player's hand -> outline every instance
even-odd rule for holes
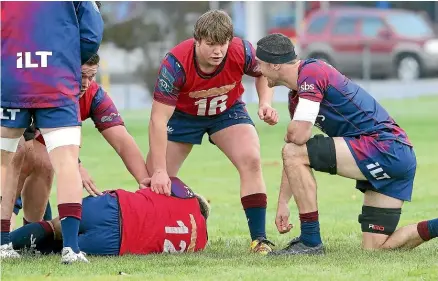
[[[293,227],[293,225],[289,223],[289,219],[290,213],[288,206],[286,203],[278,203],[277,212],[275,222],[278,230],[280,234],[288,233]]]
[[[146,178],[142,180],[139,184],[139,189],[143,189],[150,188],[151,184],[151,178]]]
[[[102,194],[97,188],[93,180],[90,176],[85,168],[80,164],[79,166],[79,170],[81,177],[83,186],[91,196],[95,197]]]
[[[156,170],[153,175],[151,179],[151,188],[153,192],[160,194],[164,194],[168,196],[170,196],[171,192],[171,181],[167,173],[167,171],[163,170]]]
[[[258,114],[260,119],[264,121],[266,123],[270,125],[274,125],[278,123],[279,117],[277,111],[268,104],[260,104],[259,107]]]

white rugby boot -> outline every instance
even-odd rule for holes
[[[77,253],[74,252],[71,247],[64,247],[62,250],[62,252],[61,263],[66,264],[70,264],[76,262],[82,262],[89,263],[89,262],[85,256],[85,253],[81,252]]]
[[[17,258],[21,258],[21,257],[13,248],[12,243],[8,243],[10,244],[5,244],[0,246],[0,259],[6,259]]]

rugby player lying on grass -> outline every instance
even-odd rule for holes
[[[154,192],[149,188],[141,189],[135,192],[130,192],[122,189],[107,191],[102,195],[95,197],[89,196],[83,199],[82,203],[83,209],[78,238],[82,261],[87,262],[84,253],[92,255],[115,255],[136,254],[143,255],[157,253],[193,252],[203,250],[206,246],[208,239],[206,221],[210,212],[210,207],[207,201],[201,196],[196,194],[179,179],[171,176],[171,196],[162,195]],[[10,233],[12,243],[15,250],[30,248],[45,254],[61,251],[62,247],[62,235],[59,217],[49,221],[28,224]]]

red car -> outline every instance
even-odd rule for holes
[[[403,10],[385,10],[373,8],[355,7],[334,7],[327,10],[318,10],[309,15],[302,32],[298,35],[299,55],[303,58],[317,58],[325,60],[345,74],[353,76],[361,76],[365,73],[363,63],[367,62],[371,65],[370,72],[371,76],[396,77],[403,80],[413,80],[430,73],[438,72],[438,40],[428,19],[422,15],[411,11]]]

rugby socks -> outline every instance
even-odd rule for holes
[[[15,230],[10,233],[10,238],[13,245],[14,249],[35,248],[43,241],[47,239],[52,241],[54,238],[54,233],[52,228],[50,224],[45,221],[34,223],[29,223],[26,225]]]
[[[305,245],[309,247],[314,247],[322,243],[320,233],[319,216],[318,211],[313,212],[300,214],[299,215],[301,226],[301,232],[300,241]]]
[[[1,245],[8,244],[10,243],[10,220],[3,220],[2,218],[1,223]]]
[[[417,224],[417,230],[421,238],[425,241],[438,237],[438,218],[431,220],[427,221],[423,221]]]
[[[75,253],[79,253],[78,238],[79,228],[81,217],[82,209],[82,205],[79,203],[66,203],[64,204],[59,204],[58,207],[59,216],[61,221],[61,225],[63,238],[63,247],[70,247]]]
[[[253,241],[260,238],[266,238],[266,230],[265,226],[266,222],[266,216],[267,198],[266,194],[262,193],[255,193],[257,194],[252,194],[241,198],[241,203],[244,209],[247,219],[248,225],[250,232],[251,238]]]
[[[52,220],[52,212],[51,208],[50,201],[48,201],[47,204],[44,216],[43,215],[43,220],[46,221]]]

